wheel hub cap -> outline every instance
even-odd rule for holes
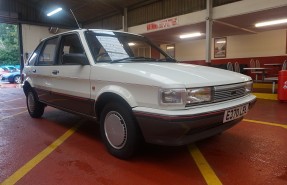
[[[118,112],[112,111],[108,113],[105,119],[104,127],[105,131],[105,134],[108,141],[114,148],[119,149],[123,148],[126,142],[127,138],[127,133],[126,124],[124,120],[121,115]]]

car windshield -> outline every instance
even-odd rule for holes
[[[90,30],[86,32],[86,38],[88,42],[90,49],[96,63],[101,62],[115,63],[122,62],[126,62],[124,63],[131,62],[177,62],[169,56],[159,48],[148,40],[148,39],[142,36],[131,34],[119,32],[107,31],[97,31],[99,30],[93,31]]]

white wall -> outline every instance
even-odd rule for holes
[[[22,32],[23,48],[23,52],[25,56],[25,53],[32,53],[37,46],[40,42],[41,40],[50,36],[54,35],[54,34],[49,33],[49,27],[39,26],[32,25],[22,24]],[[67,31],[69,30],[64,29],[60,29],[59,32]],[[26,60],[26,58],[24,55],[24,60]]]
[[[257,34],[247,35],[228,37],[227,40],[227,58],[235,58],[254,57],[277,56],[282,55],[286,55],[286,30],[274,30],[276,31],[271,31],[259,33]]]
[[[279,56],[286,55],[286,30],[276,30],[274,31],[263,32],[257,34],[243,35],[231,36],[227,37],[227,54],[226,58],[235,58],[256,57]],[[175,58],[180,61],[188,61],[201,60],[205,60],[205,40],[197,40],[195,41],[187,41],[179,43],[176,43],[175,52]],[[213,50],[214,46],[212,46],[212,60],[213,58]],[[212,41],[212,45],[215,43]]]
[[[193,41],[177,43],[175,45],[175,58],[180,61],[200,60],[204,60],[205,58],[205,40],[197,40]]]

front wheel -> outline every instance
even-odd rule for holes
[[[38,99],[35,92],[31,89],[29,89],[27,94],[26,101],[28,111],[31,117],[35,118],[39,118],[43,115],[45,107],[45,104],[42,103],[38,101]]]
[[[126,106],[120,104],[114,103],[108,103],[104,108],[101,114],[100,125],[101,135],[104,142],[106,146],[108,151],[113,155],[119,158],[123,159],[127,159],[132,157],[135,153],[140,145],[140,141],[141,135],[137,123],[134,118],[132,114],[130,109]]]
[[[18,76],[15,76],[13,80],[14,82],[15,83],[20,84],[21,82],[21,76],[17,75]]]

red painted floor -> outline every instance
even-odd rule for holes
[[[186,147],[165,147],[150,145],[143,146],[139,155],[129,161],[118,160],[107,153],[101,141],[98,125],[86,119],[80,129],[16,183],[25,185],[32,184],[42,185],[63,184],[105,184],[109,185],[132,184],[185,184],[202,185],[207,184]],[[287,129],[250,122],[242,121],[241,123],[220,135],[207,139],[196,144],[203,155],[222,183],[236,185],[246,184],[259,185],[263,184],[282,185],[287,184]],[[20,88],[0,88],[0,183],[2,182],[68,130],[82,120],[83,118],[48,107],[42,119],[31,119],[27,112],[2,120],[5,117],[25,111],[25,98]],[[256,120],[287,125],[287,103],[280,103],[276,101],[264,100],[258,100],[255,106],[246,117],[246,119]]]

